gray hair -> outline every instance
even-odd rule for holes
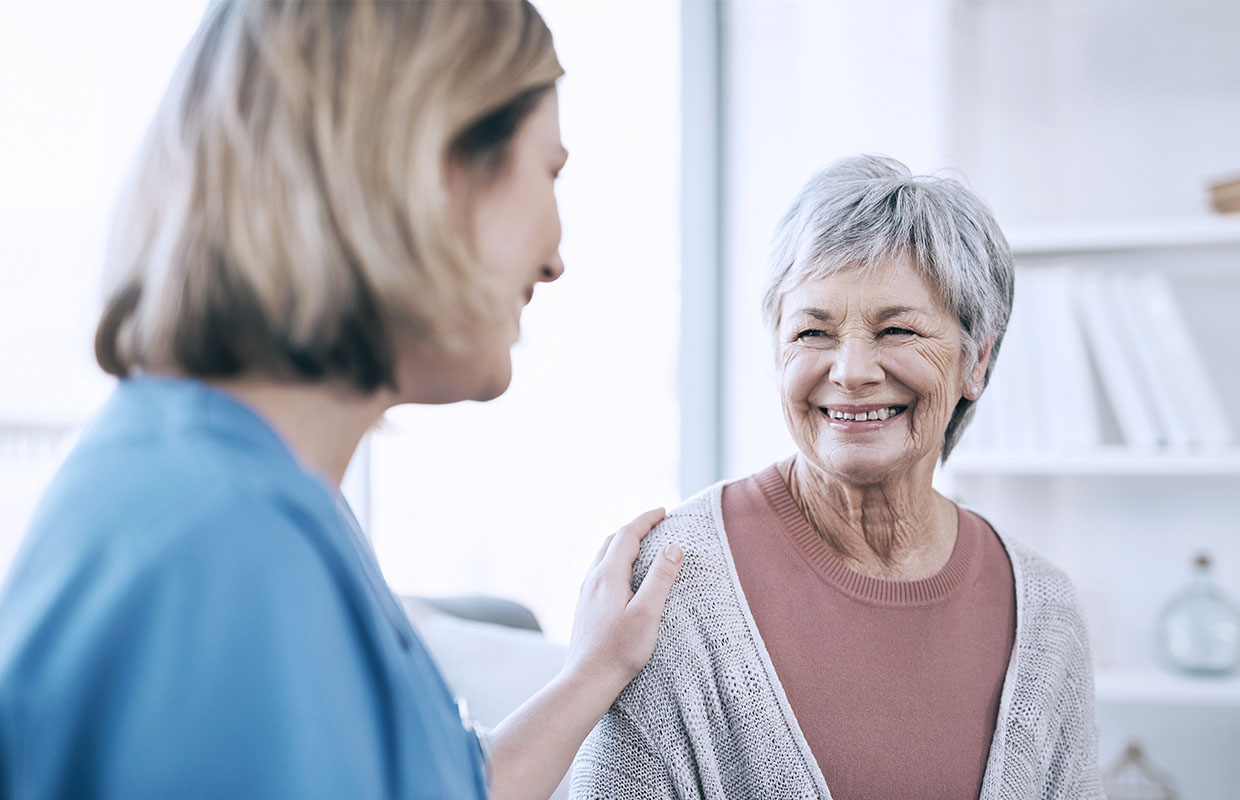
[[[909,255],[937,288],[948,309],[957,316],[966,339],[966,358],[974,357],[978,349],[993,341],[982,387],[988,383],[1011,312],[1014,288],[1014,266],[1011,250],[985,202],[958,181],[941,177],[913,175],[905,165],[894,159],[871,155],[842,158],[810,178],[776,228],[770,256],[770,271],[763,298],[763,318],[773,338],[777,334],[784,295],[801,284],[853,266],[868,270],[899,255]],[[940,458],[945,462],[972,417],[974,402],[961,397],[946,430]]]

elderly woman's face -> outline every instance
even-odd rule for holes
[[[947,310],[934,288],[908,258],[897,258],[870,272],[848,269],[800,285],[783,296],[778,337],[781,395],[787,424],[801,452],[823,471],[854,483],[872,483],[895,477],[921,463],[933,467],[952,413],[962,396],[977,399],[985,363],[964,362],[965,337],[957,319]]]

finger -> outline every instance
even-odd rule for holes
[[[601,546],[593,558],[589,569],[595,569],[601,562],[608,551],[609,547],[615,536],[614,533],[607,536],[604,540]]]
[[[666,511],[661,507],[644,512],[639,515],[615,534],[608,552],[606,556],[628,566],[637,558],[641,540],[660,522],[666,517]]]
[[[684,555],[682,548],[675,543],[666,545],[655,559],[629,605],[629,609],[646,618],[656,620],[660,619],[664,605],[668,597],[671,588],[683,565]]]
[[[660,522],[666,517],[665,508],[659,507],[640,514],[616,532],[612,544],[612,551],[625,544],[625,540],[631,540],[639,542]]]

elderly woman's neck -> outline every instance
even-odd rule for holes
[[[957,512],[954,504],[933,490],[929,474],[924,477],[907,475],[889,482],[856,486],[830,476],[798,455],[776,465],[800,510],[828,547],[850,568],[866,576],[888,580],[918,580],[936,575],[949,560],[954,547],[957,529]]]

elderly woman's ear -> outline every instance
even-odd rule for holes
[[[991,339],[977,349],[976,356],[972,366],[968,370],[964,380],[963,397],[970,401],[976,402],[980,396],[985,384],[985,376],[995,341]]]

